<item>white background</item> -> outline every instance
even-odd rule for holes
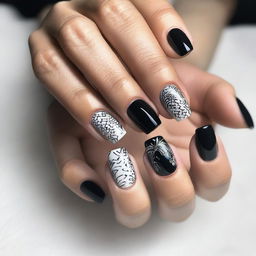
[[[101,206],[86,203],[74,195],[60,183],[49,151],[45,123],[45,112],[50,99],[34,77],[31,70],[27,42],[28,35],[36,25],[33,21],[20,20],[12,10],[0,5],[0,114],[1,118],[0,171],[0,256],[27,256],[31,255],[44,256],[116,255],[171,256],[190,255],[203,256],[256,255],[256,150],[255,131],[247,130],[218,129],[225,143],[233,168],[233,178],[229,194],[218,203],[211,203],[198,199],[196,211],[190,219],[183,223],[173,224],[160,220],[155,210],[149,223],[137,230],[129,230],[116,224],[109,199]],[[210,71],[221,76],[233,83],[237,90],[237,94],[244,102],[256,120],[255,110],[256,88],[256,27],[239,27],[226,30]]]

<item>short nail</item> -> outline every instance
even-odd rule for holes
[[[187,118],[191,115],[191,110],[189,105],[185,97],[181,91],[174,85],[168,85],[161,91],[160,96],[160,100],[163,106],[170,115],[178,121],[180,121]]]
[[[238,97],[237,99],[236,97],[236,100],[240,109],[241,112],[246,123],[249,128],[254,128],[254,123],[252,118],[249,112],[245,106]]]
[[[183,31],[177,28],[173,28],[175,29],[170,30],[167,36],[167,40],[169,44],[173,49],[179,56],[183,56],[187,54],[193,50],[193,47],[190,41],[186,35]]]
[[[177,168],[176,160],[173,152],[169,145],[164,139],[163,137],[159,136],[147,140],[145,143],[146,153],[149,162],[156,173],[161,176],[166,176],[172,174]]]
[[[102,203],[103,202],[105,197],[105,193],[97,184],[92,181],[84,181],[80,186],[80,190],[86,195],[93,200],[98,203]]]
[[[155,111],[151,108],[149,104],[142,100],[136,100],[128,107],[127,114],[140,129],[147,134],[151,132],[158,127],[161,123],[161,121]]]
[[[205,161],[209,161],[214,160],[217,156],[217,146],[215,133],[213,128],[211,125],[207,125],[200,128],[196,129],[196,133],[195,137],[196,145],[198,152],[201,158]]]
[[[106,139],[112,143],[116,143],[124,137],[126,133],[125,129],[122,126],[118,120],[117,120],[112,116],[106,112],[104,111],[98,111],[92,116],[92,120],[91,122],[94,128]]]
[[[136,176],[134,167],[132,162],[129,156],[128,151],[124,148],[119,148],[113,150],[109,153],[108,160],[110,170],[113,178],[117,186],[122,189],[129,188],[136,182]]]

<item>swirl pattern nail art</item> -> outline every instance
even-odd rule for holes
[[[116,143],[124,137],[126,133],[125,129],[122,126],[115,118],[106,112],[104,111],[98,111],[92,116],[92,120],[91,122],[94,128],[106,139],[112,143]]]
[[[161,176],[166,176],[171,174],[176,171],[177,165],[176,160],[173,152],[169,145],[164,139],[162,136],[158,136],[148,140],[145,142],[146,154],[148,158],[149,162],[156,173]]]
[[[119,148],[113,150],[109,153],[108,160],[110,170],[113,178],[118,187],[122,188],[123,189],[131,187],[136,181],[136,175],[134,167],[130,158],[128,152],[125,148]]]
[[[189,105],[182,92],[174,85],[168,85],[161,91],[160,98],[161,102],[164,107],[170,115],[178,121],[180,121],[187,118],[191,115],[191,110]]]

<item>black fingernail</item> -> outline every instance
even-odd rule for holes
[[[156,113],[145,101],[141,100],[135,100],[129,107],[127,111],[127,114],[140,129],[147,134],[151,132],[158,127],[161,123],[161,121]]]
[[[195,138],[196,142],[196,146],[199,154],[204,161],[209,161],[214,160],[217,156],[217,149],[216,138],[214,130],[212,126],[211,125],[207,125],[200,128],[196,129],[196,134]]]
[[[245,106],[241,101],[239,98],[236,98],[238,105],[243,116],[246,123],[249,128],[254,128],[254,123],[252,118],[249,112]]]
[[[149,161],[152,167],[158,175],[162,176],[166,176],[171,174],[175,171],[177,167],[176,160],[174,154],[172,150],[166,141],[160,136],[158,136],[153,138],[146,141],[145,143],[146,153]]]
[[[105,193],[98,185],[91,181],[84,181],[80,186],[80,190],[86,195],[96,202],[98,203],[102,203],[103,202],[105,197]]]
[[[170,45],[179,56],[183,56],[187,54],[193,50],[193,47],[190,41],[186,35],[183,31],[177,28],[175,28],[168,32],[167,38],[168,42]]]

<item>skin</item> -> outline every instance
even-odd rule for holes
[[[236,102],[234,89],[230,84],[220,78],[200,70],[188,64],[180,63],[173,63],[184,84],[191,95],[191,105],[193,113],[189,119],[179,122],[162,117],[162,125],[148,136],[127,127],[128,134],[116,146],[106,142],[100,142],[91,136],[55,101],[49,108],[49,127],[53,149],[58,166],[60,178],[66,186],[83,199],[93,201],[79,191],[80,184],[85,180],[92,180],[101,186],[113,199],[113,205],[117,220],[122,224],[133,229],[142,225],[149,219],[151,206],[150,197],[156,197],[161,217],[170,221],[181,221],[189,217],[194,209],[194,199],[196,193],[203,198],[212,201],[218,201],[227,191],[231,177],[231,168],[220,138],[218,136],[218,154],[215,160],[207,162],[201,159],[196,149],[194,137],[195,129],[204,125],[217,123],[235,128],[246,128],[246,124]],[[178,165],[177,171],[169,176],[161,177],[155,174],[144,155],[144,141],[156,135],[162,135],[173,149]],[[131,188],[122,190],[116,186],[110,174],[107,164],[107,158],[109,150],[124,146],[130,154],[137,173],[137,181]]]
[[[218,138],[218,156],[214,161],[206,162],[201,159],[195,146],[194,133],[195,129],[206,124],[220,123],[229,127],[242,128],[247,127],[235,100],[235,92],[231,85],[219,78],[204,72],[188,64],[173,60],[177,55],[167,43],[166,35],[170,28],[179,27],[192,39],[182,20],[173,8],[164,0],[159,1],[148,0],[146,6],[142,0],[122,1],[81,1],[61,2],[51,8],[39,29],[31,34],[29,41],[33,65],[36,75],[61,104],[54,102],[49,108],[49,128],[53,151],[61,179],[66,186],[83,199],[93,202],[78,189],[84,180],[94,180],[112,199],[117,221],[130,228],[140,227],[149,219],[151,211],[151,197],[157,197],[160,217],[172,221],[181,221],[189,217],[194,209],[195,193],[211,202],[220,199],[227,191],[231,176],[231,169],[220,138]],[[173,149],[178,165],[176,172],[167,177],[157,176],[144,155],[144,141],[156,135],[162,135]],[[112,178],[106,162],[109,151],[119,147],[127,147],[138,177],[136,183],[129,189],[121,189],[117,187]],[[190,102],[193,113],[189,119],[179,123],[171,119],[160,103],[158,95],[163,86],[170,82],[175,83],[183,92]],[[142,134],[127,117],[126,110],[130,102],[136,98],[143,98],[161,115],[162,125],[149,135]],[[128,133],[119,143],[114,146],[103,140],[90,124],[91,115],[96,111],[104,109],[123,122]],[[202,67],[207,67],[215,43],[207,44],[209,54],[203,59],[198,57],[197,52],[204,46],[199,44],[195,55],[191,55],[188,61]],[[129,19],[122,10],[128,11],[133,20]],[[189,23],[194,33],[196,23]],[[195,39],[196,43],[200,41],[198,34]],[[210,19],[206,14],[204,20]],[[176,6],[182,10],[181,6]]]

